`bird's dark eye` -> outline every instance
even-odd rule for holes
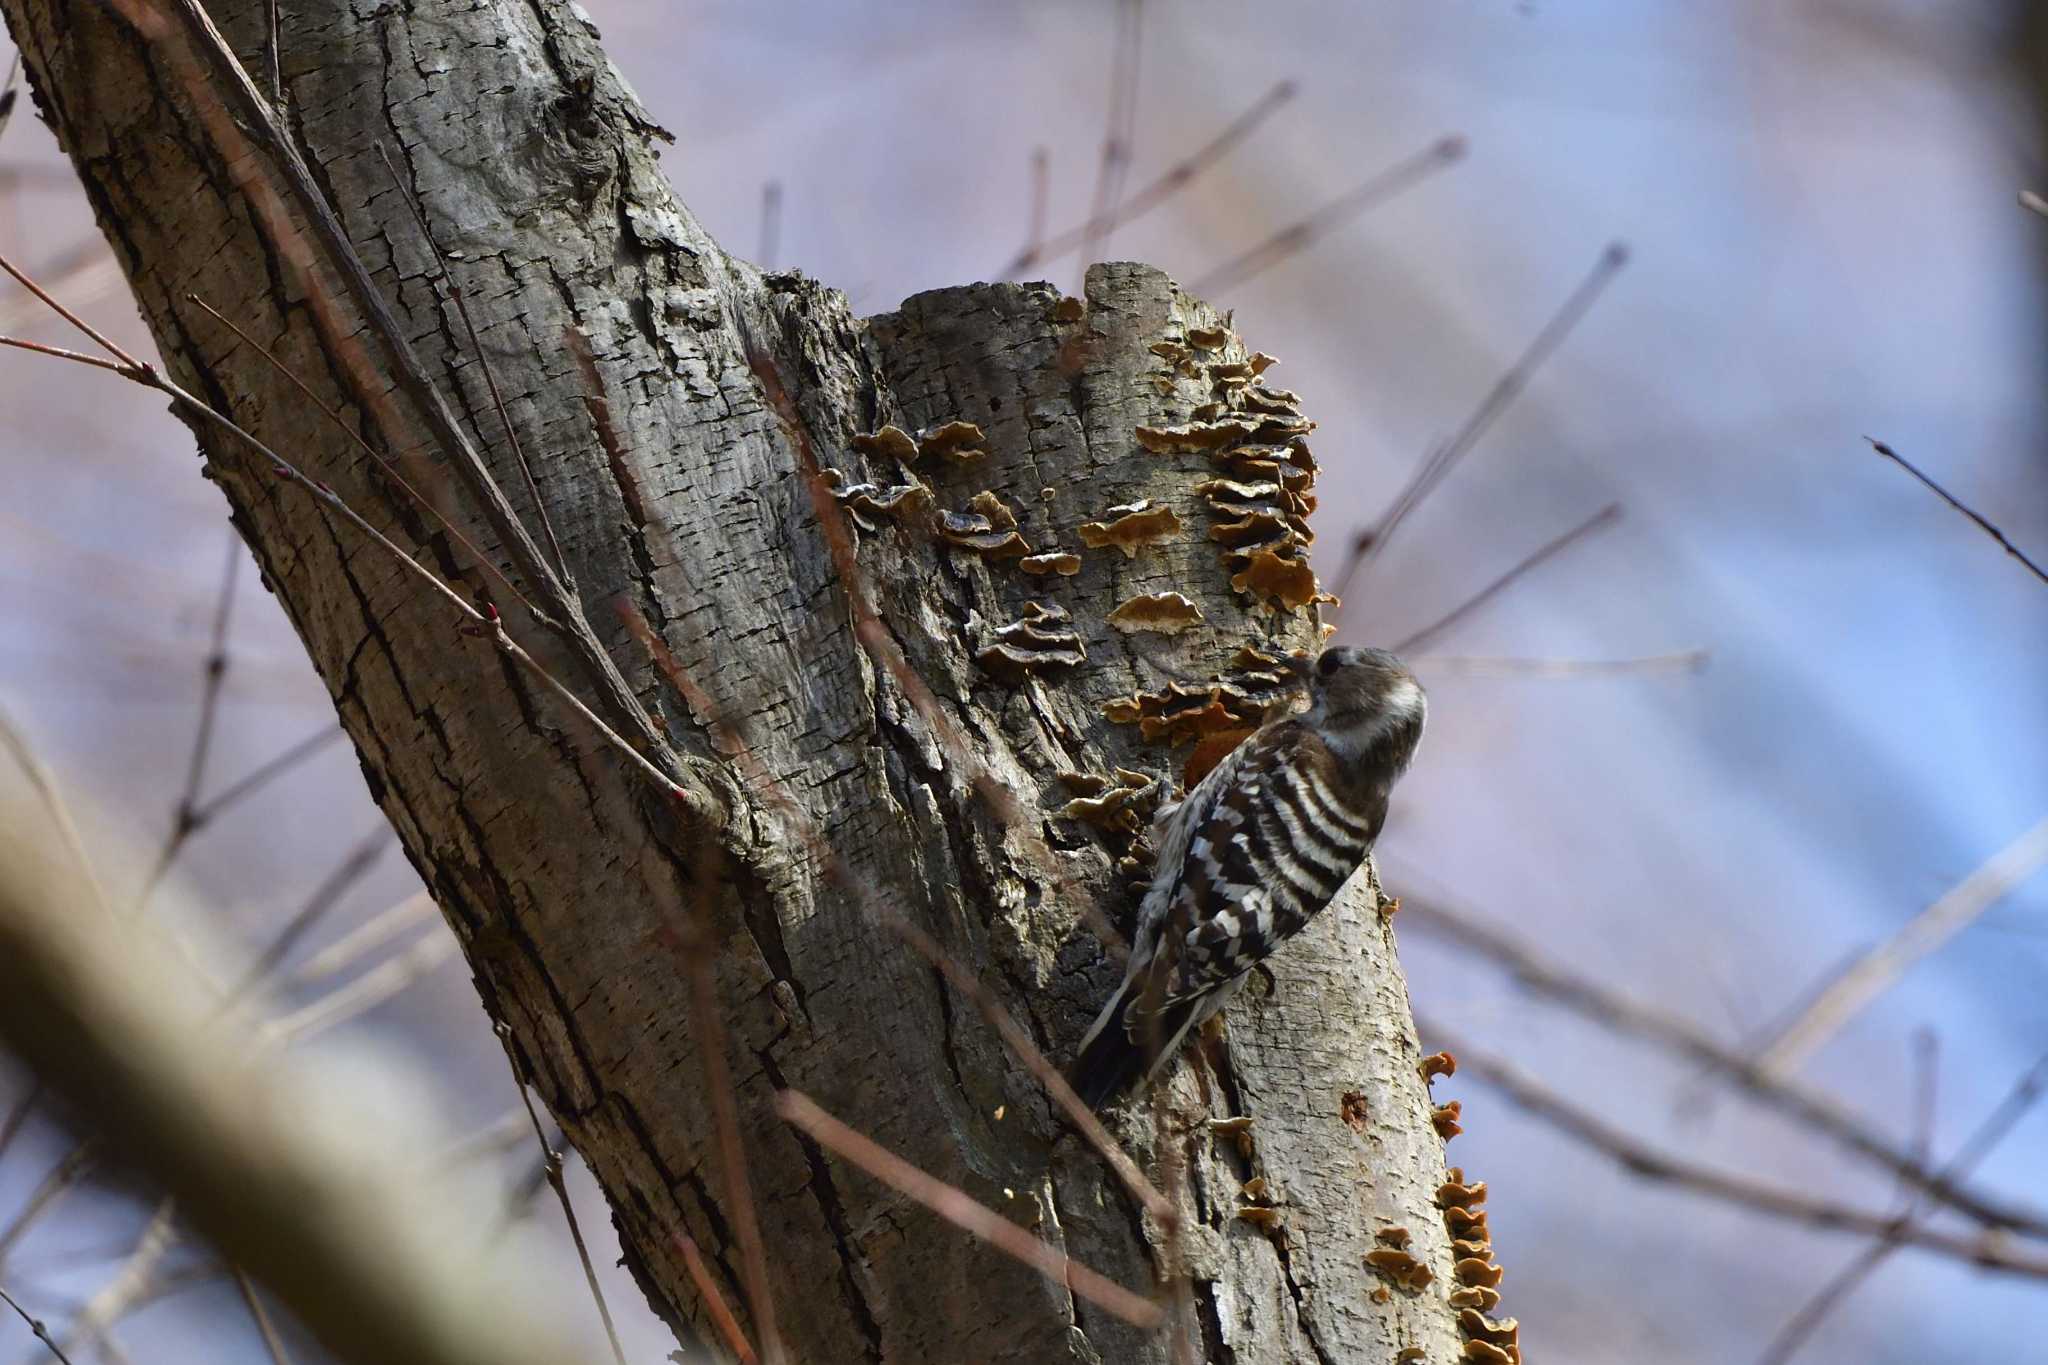
[[[1319,677],[1327,678],[1333,674],[1339,665],[1339,660],[1335,650],[1321,655],[1316,663],[1316,670]]]

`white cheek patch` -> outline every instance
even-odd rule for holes
[[[1426,698],[1421,688],[1413,679],[1403,678],[1389,693],[1387,705],[1388,710],[1404,717],[1419,715],[1426,711]]]

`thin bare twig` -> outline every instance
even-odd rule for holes
[[[262,981],[273,974],[305,934],[313,929],[373,867],[395,838],[392,828],[380,818],[376,826],[350,848],[261,952],[249,964],[227,994],[229,1002],[245,999]]]
[[[204,776],[229,659],[227,648],[228,633],[243,548],[236,533],[230,532],[228,554],[218,591],[208,653],[203,665],[203,687],[196,730],[188,761],[184,785],[173,809],[173,824],[127,914],[140,915],[188,841],[200,826],[195,814]]]
[[[490,640],[571,708],[629,763],[697,816],[697,798],[644,755],[507,633],[495,609],[487,606],[481,611],[365,519],[327,484],[311,478],[298,466],[223,413],[200,400],[153,368],[129,360],[114,370],[127,380],[162,392],[186,411],[219,427],[268,461],[273,474],[304,490],[367,537],[400,566],[465,617],[473,634]],[[120,355],[125,356],[28,280],[10,261],[0,255],[0,267],[23,282],[73,324]],[[14,339],[0,337],[0,344],[22,344]],[[666,756],[664,745],[652,750]]]
[[[1088,242],[1111,229],[1131,223],[1188,186],[1296,95],[1297,87],[1292,80],[1283,80],[1271,88],[1248,110],[1230,123],[1219,135],[1121,202],[1109,219],[1100,223],[1092,218],[1075,227],[1043,239],[1043,215],[1036,210],[1044,194],[1035,187],[1047,177],[1048,165],[1043,147],[1034,152],[1034,232],[1023,250],[1004,267],[999,278],[1010,279],[1035,265],[1083,248]]]
[[[1012,263],[1004,273],[1005,277],[1039,259],[1043,250],[1050,199],[1050,153],[1048,147],[1041,145],[1033,148],[1030,163],[1029,195],[1025,243]]]
[[[377,149],[392,182],[419,229],[436,267],[432,282],[449,295],[462,321],[468,340],[484,378],[494,408],[499,417],[551,555],[553,566],[565,586],[574,581],[516,428],[510,416],[494,369],[467,304],[466,293],[449,269],[448,260],[434,236],[423,207],[401,175],[381,140]]]
[[[779,180],[771,179],[763,184],[760,215],[758,251],[755,263],[764,271],[772,270],[779,251],[783,195],[783,186]]]
[[[38,1340],[42,1341],[51,1354],[64,1365],[73,1365],[69,1358],[49,1332],[45,1323],[28,1312],[13,1295],[0,1287],[0,1301],[4,1301],[22,1320]]]
[[[1357,186],[1200,277],[1190,287],[1190,292],[1207,297],[1241,284],[1309,248],[1337,228],[1461,159],[1467,147],[1464,138],[1453,135],[1369,178]]]
[[[2048,583],[2048,571],[2022,551],[1996,526],[1980,514],[1960,501],[1943,487],[1885,443],[1866,436],[1866,440],[1878,454],[1893,461],[1955,510],[1970,520],[2043,583]]]
[[[2018,202],[2020,206],[2043,217],[2048,217],[2048,199],[2033,190],[2023,189],[2018,192]]]
[[[285,97],[281,66],[282,33],[281,28],[280,0],[266,0],[268,37],[266,53],[272,104],[282,110],[285,103]]]
[[[536,545],[399,323],[273,106],[262,96],[199,0],[113,0],[114,5],[145,38],[162,47],[172,72],[275,250],[304,287],[316,324],[365,397],[381,392],[386,375],[396,379],[512,561],[550,608],[544,625],[569,653],[606,719],[597,723],[612,735],[622,726],[635,737],[621,749],[649,771],[661,773],[661,765],[641,756],[642,750],[681,770],[686,766],[672,750],[586,621],[574,584]],[[372,365],[321,279],[305,236],[308,231],[346,290],[346,299],[389,356],[389,368]],[[701,800],[664,774],[660,781],[687,803],[693,821],[713,818]],[[593,721],[599,714],[534,664],[543,682]]]
[[[1523,353],[1497,381],[1456,434],[1432,452],[1380,519],[1358,537],[1332,591],[1340,597],[1346,595],[1356,574],[1380,554],[1396,529],[1434,490],[1524,390],[1535,372],[1572,332],[1630,258],[1627,246],[1617,241],[1606,247],[1593,269],[1541,329]]]
[[[1153,1185],[1074,1091],[1058,1068],[1039,1050],[1026,1031],[964,965],[947,953],[928,933],[899,916],[885,912],[882,922],[940,971],[953,986],[971,1000],[1086,1139],[1102,1155],[1125,1185],[1166,1230],[1174,1229],[1180,1220],[1177,1208]]]
[[[203,826],[241,800],[256,793],[272,781],[294,769],[302,762],[343,737],[345,732],[330,723],[316,733],[296,743],[225,788],[211,799],[201,804],[194,813]]]
[[[617,1365],[625,1365],[623,1350],[565,1184],[562,1153],[549,1143],[530,1094],[527,1074],[514,1044],[509,1026],[500,1021],[494,1028],[504,1050],[536,1141],[542,1151],[545,1176],[561,1207],[589,1289],[598,1311]]]
[[[802,1093],[787,1089],[777,1093],[777,1113],[828,1149],[976,1237],[987,1242],[1114,1315],[1143,1329],[1159,1327],[1165,1316],[1159,1306],[1049,1246],[952,1185],[926,1173],[828,1114]]]
[[[99,881],[97,871],[67,803],[63,800],[54,776],[36,754],[20,730],[4,711],[0,709],[0,744],[6,747],[44,807],[77,868],[97,910],[111,919],[114,912]],[[0,1130],[0,1152],[4,1152],[9,1134]]]
[[[457,954],[458,945],[452,934],[428,936],[344,985],[294,1011],[268,1022],[261,1033],[265,1041],[278,1045],[290,1045],[331,1030],[396,997]]]
[[[1746,1176],[1718,1171],[1659,1151],[1628,1132],[1596,1116],[1544,1086],[1506,1060],[1480,1050],[1418,1018],[1421,1035],[1455,1053],[1461,1075],[1471,1072],[1521,1109],[1582,1144],[1613,1159],[1629,1173],[1789,1222],[1864,1236],[1881,1236],[1897,1227],[1900,1242],[1984,1268],[2033,1278],[2048,1279],[2048,1255],[2015,1245],[1999,1231],[1963,1236],[1912,1223],[1900,1228],[1896,1218],[1840,1204],[1799,1191],[1782,1189]]]
[[[248,1275],[238,1266],[232,1270],[232,1277],[264,1343],[273,1365],[291,1365],[291,1358],[279,1334]]]
[[[1788,1322],[1761,1357],[1758,1365],[1784,1365],[1792,1359],[1829,1313],[1905,1243],[1919,1216],[1921,1200],[1915,1196],[1881,1236],[1825,1284]],[[1944,1177],[1963,1179],[2003,1139],[2039,1099],[2048,1082],[2048,1057],[2043,1057],[2027,1072],[1942,1169]]]
[[[1932,953],[2048,862],[2048,818],[2043,819],[1846,970],[1801,1013],[1758,1050],[1756,1065],[1763,1073],[1786,1076],[1819,1046],[1888,989],[1910,966]]]
[[[185,298],[230,330],[285,379],[335,427],[363,451],[408,500],[464,548],[472,563],[519,601],[536,621],[546,624],[549,619],[538,605],[447,516],[408,481],[399,470],[367,441],[360,432],[320,398],[303,379],[268,348],[255,340],[249,333],[201,297],[188,293]]]
[[[976,978],[929,935],[897,913],[884,907],[802,808],[721,711],[716,702],[688,677],[673,654],[637,610],[621,599],[617,613],[656,666],[668,678],[694,714],[705,717],[722,746],[745,771],[754,791],[784,814],[790,829],[836,883],[849,892],[864,915],[899,936],[972,1000],[1085,1137],[1093,1145],[1136,1198],[1170,1231],[1179,1221],[1177,1206],[1158,1191],[1032,1041],[1029,1034]]]
[[[366,920],[337,939],[307,957],[293,972],[294,984],[302,984],[346,970],[419,923],[436,918],[439,909],[429,892],[420,891]]]
[[[1622,514],[1621,503],[1610,503],[1580,524],[1543,545],[1453,609],[1392,646],[1395,653],[1405,655],[1432,642],[1488,603],[1526,575],[1580,540],[1619,521]]]
[[[1854,1116],[1827,1095],[1763,1071],[1751,1057],[1718,1042],[1680,1016],[1634,998],[1544,956],[1519,939],[1472,916],[1428,897],[1404,895],[1398,924],[1404,929],[1420,929],[1507,970],[1520,986],[1601,1025],[1653,1044],[1736,1087],[1757,1103],[1782,1114],[1893,1174],[1902,1183],[1988,1226],[2048,1238],[2048,1216],[1946,1180],[1929,1170],[1924,1162]]]
[[[1143,0],[1116,0],[1117,31],[1112,48],[1109,111],[1081,264],[1083,275],[1111,230],[1133,154],[1143,42]],[[1085,293],[1084,287],[1076,286],[1075,294]]]

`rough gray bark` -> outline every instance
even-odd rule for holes
[[[1288,403],[1249,391],[1250,356],[1214,312],[1147,267],[1097,266],[1081,302],[1041,285],[948,288],[863,321],[830,289],[734,261],[702,232],[658,173],[654,129],[575,7],[550,0],[364,7],[300,0],[282,12],[291,129],[348,233],[529,530],[540,526],[459,318],[432,286],[433,259],[378,156],[388,146],[469,299],[552,526],[601,642],[714,823],[718,857],[632,766],[351,532],[211,429],[199,431],[205,464],[331,690],[371,787],[462,942],[486,1007],[509,1026],[552,1110],[597,1174],[649,1298],[687,1335],[705,1321],[671,1234],[687,1227],[744,1303],[687,992],[663,934],[686,901],[709,909],[721,1008],[784,1335],[804,1361],[1165,1361],[1170,1335],[1138,1333],[899,1198],[778,1122],[768,1100],[787,1085],[1141,1293],[1166,1282],[1158,1232],[964,998],[859,908],[858,890],[932,932],[1063,1058],[1120,970],[1085,914],[1129,924],[1130,833],[1068,804],[1119,767],[1178,780],[1190,750],[1147,738],[1113,701],[1247,669],[1236,652],[1311,645],[1315,613],[1233,591],[1202,479],[1271,477],[1230,449],[1289,437]],[[1462,1349],[1451,1244],[1436,1197],[1446,1172],[1389,927],[1365,876],[1234,1006],[1205,1063],[1175,1069],[1159,1134],[1180,1153],[1196,1355],[1217,1362],[1454,1360]],[[186,299],[197,293],[272,348],[490,553],[518,572],[407,397],[348,353],[385,354],[322,284],[311,295],[190,92],[170,50],[94,0],[0,0],[45,116],[74,160],[172,375],[302,462],[440,572],[504,606],[509,628],[574,684],[577,660],[522,617],[476,566],[257,356]],[[839,573],[807,460],[843,471],[844,483],[904,484],[906,466],[856,433],[976,423],[980,458],[928,453],[907,465],[931,491],[862,514],[856,582]],[[1036,553],[1078,553],[1077,574],[948,542],[944,520],[987,492]],[[852,604],[863,593],[967,745],[952,750],[860,637]],[[1147,497],[1179,522],[1135,553],[1083,545],[1079,527]],[[1181,592],[1204,618],[1181,633],[1123,632],[1105,618],[1134,595]],[[1151,450],[1137,432],[1196,421],[1245,424],[1222,453]],[[697,692],[682,697],[612,610],[622,600],[647,618]],[[264,6],[239,0],[214,12],[247,65],[261,70]],[[1434,1279],[1416,1290],[1366,1263],[1396,1227]],[[745,352],[750,337],[802,417],[796,440]],[[1142,1106],[1121,1126],[1148,1167],[1163,1155]],[[1278,1215],[1237,1216],[1256,1175]],[[975,787],[982,774],[1009,791],[1021,823]],[[1208,1127],[1228,1114],[1253,1118],[1248,1136]]]

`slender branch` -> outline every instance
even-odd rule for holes
[[[519,468],[528,495],[545,536],[553,566],[568,591],[573,591],[574,581],[533,474],[530,463],[508,411],[497,377],[466,301],[466,293],[450,271],[448,261],[433,234],[423,208],[398,171],[382,141],[377,149],[395,189],[411,214],[435,263],[434,285],[447,291],[464,325],[466,336],[483,374],[489,394]]]
[[[300,376],[232,320],[197,295],[187,293],[187,300],[230,330],[284,378],[334,426],[368,456],[410,502],[461,545],[477,568],[492,578],[523,605],[534,619],[545,624],[548,619],[539,606],[486,554],[473,541],[405,478],[398,468],[364,438],[359,431],[320,398]]]
[[[624,1353],[569,1195],[566,1188],[561,1152],[549,1143],[530,1094],[526,1072],[514,1044],[509,1026],[500,1021],[495,1027],[536,1140],[542,1152],[545,1176],[561,1207],[590,1292],[598,1311],[617,1365],[625,1365]]]
[[[586,703],[543,666],[505,631],[494,607],[479,610],[360,515],[328,485],[306,475],[302,469],[220,411],[203,402],[153,368],[132,363],[117,371],[123,378],[166,394],[184,411],[213,423],[268,461],[273,474],[303,489],[366,536],[399,565],[468,620],[470,633],[490,639],[498,649],[526,669],[597,731],[622,757],[701,820],[707,817],[702,798],[680,785],[601,718]],[[36,288],[35,292],[84,331],[98,336]],[[19,279],[27,279],[2,256],[0,266]],[[665,745],[652,751],[667,756]]]
[[[294,971],[293,982],[302,984],[343,971],[419,923],[438,917],[438,908],[430,893],[421,891],[378,913],[306,958]]]
[[[203,667],[203,684],[197,724],[182,790],[174,805],[172,825],[128,913],[139,916],[200,824],[195,813],[202,786],[229,660],[227,642],[239,566],[244,552],[237,535],[230,531],[228,553],[217,595],[208,652]]]
[[[355,979],[291,1013],[279,1016],[265,1025],[261,1033],[265,1042],[283,1046],[298,1043],[348,1022],[402,993],[456,955],[458,944],[452,935],[435,935],[423,939]]]
[[[2048,571],[2022,551],[1996,526],[1980,514],[1963,503],[1886,443],[1865,437],[1876,453],[1893,461],[1959,513],[1970,520],[2043,583],[2048,583]]]
[[[375,827],[351,847],[280,930],[245,969],[227,995],[229,1002],[244,999],[265,979],[274,974],[294,947],[340,902],[349,889],[369,873],[396,836],[388,823],[380,819]]]
[[[797,1090],[779,1091],[775,1104],[781,1116],[833,1152],[976,1237],[987,1242],[1114,1315],[1143,1329],[1159,1327],[1165,1316],[1159,1306],[1049,1246],[952,1185],[928,1174],[833,1117]]]
[[[1099,223],[1094,218],[1042,240],[1043,215],[1034,208],[1033,233],[1025,248],[1002,269],[998,278],[1013,279],[1024,270],[1083,248],[1090,240],[1141,217],[1187,187],[1295,96],[1298,86],[1289,79],[1276,84],[1210,142],[1171,167],[1122,202],[1107,221]],[[1038,205],[1044,193],[1036,188],[1047,176],[1047,162],[1043,147],[1034,151],[1034,206]]]
[[[1755,1060],[1719,1043],[1682,1017],[1636,999],[1543,956],[1521,940],[1433,899],[1404,895],[1398,924],[1404,929],[1420,929],[1507,970],[1521,986],[1596,1023],[1653,1044],[1728,1082],[1759,1104],[1780,1113],[1888,1171],[1906,1185],[1986,1225],[2048,1238],[2048,1217],[1947,1180],[1929,1170],[1923,1161],[1873,1130],[1826,1095],[1765,1071]]]
[[[1831,1036],[1885,992],[1910,966],[1934,952],[2048,862],[2048,818],[2043,819],[1842,973],[1810,1006],[1758,1050],[1756,1066],[1773,1077],[1787,1075]]]
[[[276,779],[343,737],[345,732],[330,723],[316,733],[296,743],[227,787],[196,809],[195,815],[201,825],[206,824],[243,799],[256,793]]]
[[[1889,1215],[1857,1209],[1798,1191],[1782,1189],[1743,1175],[1722,1172],[1664,1153],[1548,1089],[1504,1059],[1484,1052],[1418,1019],[1420,1034],[1456,1054],[1460,1075],[1469,1072],[1489,1084],[1514,1105],[1589,1148],[1610,1157],[1632,1175],[1669,1184],[1687,1191],[1793,1223],[1865,1236],[1882,1236],[1897,1227],[1900,1242],[1990,1270],[2048,1280],[2048,1254],[2017,1246],[2000,1232],[1960,1235],[1917,1224],[1900,1225]]]
[[[2048,199],[2033,190],[2023,189],[2018,192],[2018,202],[2020,206],[2040,216],[2048,217]]]
[[[73,1365],[69,1358],[49,1332],[45,1323],[28,1312],[13,1295],[0,1287],[0,1301],[4,1301],[29,1328],[35,1337],[42,1342],[51,1354],[64,1365]]]
[[[1416,631],[1392,647],[1397,654],[1407,654],[1432,642],[1488,603],[1529,573],[1587,536],[1618,523],[1622,514],[1621,503],[1610,503],[1583,522],[1543,545],[1453,609],[1430,624]]]
[[[1112,47],[1109,113],[1099,163],[1093,202],[1082,249],[1081,267],[1084,281],[1086,268],[1109,237],[1132,158],[1143,43],[1143,0],[1116,0],[1117,33]],[[1076,295],[1085,292],[1077,286]]]
[[[277,110],[265,100],[198,0],[113,0],[114,5],[147,39],[163,47],[173,74],[226,164],[239,170],[236,181],[279,256],[298,276],[328,341],[367,395],[380,387],[386,371],[368,364],[335,309],[286,202],[318,243],[327,264],[345,283],[349,302],[390,356],[389,368],[519,571],[550,606],[547,628],[570,654],[609,720],[600,724],[612,735],[623,725],[635,739],[621,744],[647,770],[659,773],[662,767],[639,756],[642,749],[681,770],[682,766],[589,626],[571,580],[558,574],[526,530],[422,361],[283,124]],[[689,796],[692,818],[716,822],[701,796]],[[594,720],[597,714],[579,700],[573,705]],[[266,161],[278,185],[257,168]],[[572,695],[543,675],[559,696]],[[661,783],[674,789],[675,781],[664,773]]]
[[[1499,379],[1455,435],[1432,452],[1380,519],[1355,541],[1352,555],[1333,590],[1341,598],[1349,589],[1353,576],[1380,554],[1396,529],[1434,490],[1526,388],[1532,376],[1580,322],[1630,258],[1627,246],[1617,241],[1606,248],[1592,270],[1542,328],[1519,358]]]
[[[5,82],[0,82],[0,135],[4,133],[17,104],[23,63],[22,53],[17,48],[10,62]]]
[[[665,926],[663,936],[679,957],[689,986],[692,1038],[699,1057],[721,1154],[720,1168],[728,1210],[741,1251],[742,1277],[763,1360],[778,1365],[787,1358],[778,1327],[765,1249],[740,1132],[737,1093],[727,1054],[727,1034],[716,996],[713,942],[710,931],[713,891],[723,874],[724,850],[714,838],[704,837],[691,869],[693,901],[674,925]]]
[[[1467,149],[1463,137],[1454,135],[1441,139],[1428,148],[1372,176],[1349,191],[1198,278],[1188,292],[1208,297],[1246,282],[1303,251],[1339,227],[1461,159]]]
[[[1046,146],[1033,147],[1030,164],[1029,195],[1025,244],[1001,277],[1006,278],[1039,259],[1043,250],[1050,198],[1050,152]]]
[[[759,231],[759,239],[756,263],[764,272],[772,269],[779,251],[783,195],[782,182],[772,179],[764,183],[762,190]]]
[[[1921,1200],[1915,1196],[1885,1231],[1823,1286],[1792,1317],[1760,1358],[1759,1365],[1784,1365],[1793,1358],[1834,1307],[1842,1302],[1904,1243],[1918,1224]],[[2048,1056],[2031,1067],[1942,1169],[1943,1176],[1957,1180],[1967,1176],[1999,1143],[2040,1098],[2048,1083]]]
[[[97,910],[111,921],[113,911],[68,805],[61,795],[54,776],[33,750],[20,730],[4,711],[0,709],[0,745],[4,745],[36,793],[75,864]],[[0,1152],[4,1152],[8,1134],[0,1131]]]
[[[279,1334],[247,1273],[238,1266],[232,1270],[232,1277],[264,1343],[273,1365],[291,1365],[291,1358]]]
[[[884,905],[823,834],[817,824],[762,761],[713,700],[689,678],[671,652],[636,609],[621,600],[617,607],[622,621],[696,716],[706,716],[722,747],[740,765],[754,792],[785,815],[788,826],[835,883],[850,893],[864,916],[898,935],[976,1004],[983,1014],[1138,1200],[1170,1231],[1179,1222],[1178,1205],[1163,1196],[1081,1100],[1057,1068],[1041,1052],[1024,1029],[966,967],[950,955],[930,935]]]

